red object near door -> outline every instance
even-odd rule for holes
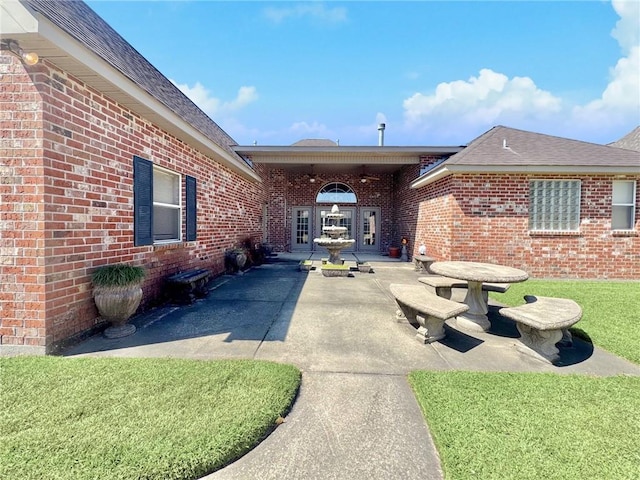
[[[400,252],[400,248],[398,247],[389,247],[389,256],[392,258],[400,258],[401,253]]]

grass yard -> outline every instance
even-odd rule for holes
[[[640,460],[640,377],[620,377],[597,378],[584,376],[526,373],[428,372],[420,371],[411,373],[409,378],[439,451],[446,480],[481,479],[522,480],[547,478],[557,480],[638,479]]]
[[[595,345],[640,365],[640,324],[638,310],[640,306],[640,282],[624,281],[596,281],[540,280],[530,279],[525,282],[513,284],[505,294],[491,294],[491,298],[510,306],[525,304],[523,296],[527,294],[542,296],[568,298],[573,299],[582,307],[583,315],[582,320],[575,325],[575,329],[584,331]]]
[[[2,385],[0,423],[0,479],[141,479],[195,479],[220,468],[248,451],[275,427],[278,417],[285,415],[295,399],[301,378],[300,372],[293,366],[253,361],[204,361],[161,359],[108,359],[41,357],[0,358]]]

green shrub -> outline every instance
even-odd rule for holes
[[[143,267],[124,264],[113,264],[99,267],[92,273],[92,282],[94,286],[124,286],[141,282],[145,276],[145,271]]]

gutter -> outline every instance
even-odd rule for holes
[[[444,165],[426,173],[415,180],[411,183],[410,188],[415,189],[421,188],[449,175],[456,174],[474,173],[507,174],[511,173],[540,175],[549,174],[565,174],[579,176],[586,174],[627,175],[639,175],[640,173],[636,167],[632,166],[588,166],[584,165],[566,166],[532,165],[516,166],[511,166],[497,165],[493,166],[461,165],[451,164],[453,165]]]

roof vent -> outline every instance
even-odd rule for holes
[[[386,127],[385,123],[381,123],[378,125],[379,139],[378,145],[380,146],[384,146],[384,131]]]

